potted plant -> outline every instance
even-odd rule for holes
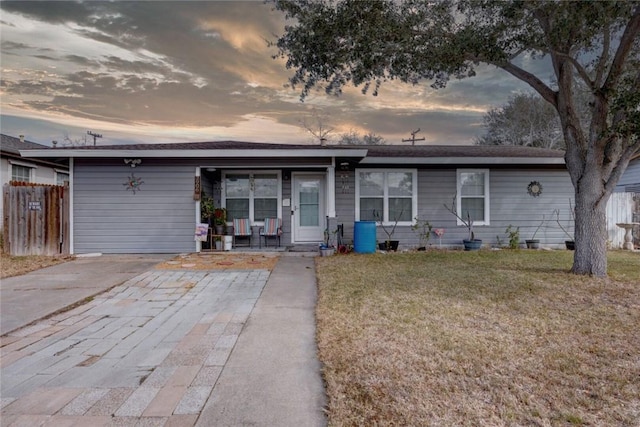
[[[214,211],[214,220],[215,224],[216,234],[221,235],[226,234],[227,219],[226,210],[225,208],[216,208]]]
[[[393,235],[395,232],[396,227],[403,212],[402,210],[394,219],[393,226],[385,225],[381,216],[379,212],[374,211],[374,216],[388,238],[385,241],[378,244],[380,250],[395,251],[398,249],[399,241],[397,240],[392,240]]]
[[[540,223],[535,230],[531,238],[525,240],[526,245],[528,249],[539,249],[540,240],[536,238],[537,233],[544,223],[545,221],[545,216],[543,213],[542,219]]]
[[[421,220],[416,216],[415,222],[411,227],[412,230],[418,234],[419,238],[419,242],[418,251],[425,251],[430,238],[431,232],[433,228],[431,224],[430,224],[428,220]]]
[[[554,212],[556,217],[556,221],[558,225],[568,238],[565,242],[566,249],[571,250],[575,250],[575,243],[573,235],[562,225],[560,218],[560,210],[556,209]],[[573,209],[570,202],[570,218],[569,222],[573,220]]]
[[[212,223],[214,216],[214,203],[213,198],[203,193],[201,197],[200,205],[201,221],[205,222],[205,221],[209,223],[209,225],[213,225]]]
[[[463,239],[464,249],[465,251],[478,250],[482,245],[482,239],[476,239],[473,230],[473,222],[468,211],[466,220],[457,213],[456,204],[456,199],[457,195],[454,195],[451,207],[444,204],[444,207],[466,226],[469,232],[469,239]]]

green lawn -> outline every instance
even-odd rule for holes
[[[434,251],[407,254],[341,255],[317,259],[319,298],[317,310],[319,351],[328,393],[328,413],[330,425],[443,425],[447,426],[576,425],[638,426],[640,415],[640,254],[618,251],[609,253],[609,279],[600,279],[570,275],[571,251],[505,251],[466,252]]]

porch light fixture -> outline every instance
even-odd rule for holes
[[[129,165],[133,168],[134,168],[138,165],[141,164],[142,160],[140,159],[126,159],[125,157],[124,162],[124,163]]]

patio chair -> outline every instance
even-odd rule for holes
[[[259,234],[260,247],[261,249],[262,239],[264,237],[265,247],[267,246],[267,238],[272,237],[276,239],[277,247],[281,246],[280,245],[280,237],[282,234],[282,226],[280,218],[265,218],[264,222],[264,226],[260,227]]]
[[[250,220],[247,218],[237,218],[233,220],[233,245],[235,248],[237,244],[236,242],[237,238],[248,238],[248,244],[247,246],[251,247],[251,242],[252,232]]]

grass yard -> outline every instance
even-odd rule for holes
[[[618,251],[609,253],[609,279],[600,279],[570,275],[572,251],[509,251],[466,252],[429,251],[425,253],[354,255],[317,258],[319,297],[317,309],[319,351],[327,387],[329,424],[333,426],[353,425],[488,426],[640,426],[640,254]]]

